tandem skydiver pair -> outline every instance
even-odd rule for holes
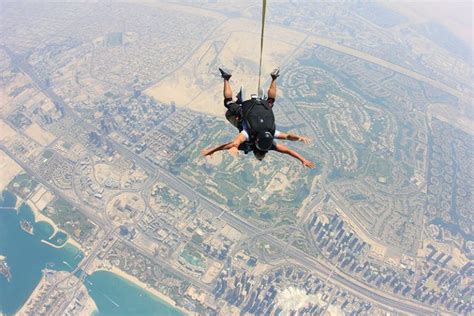
[[[239,150],[247,153],[252,152],[259,161],[263,160],[267,153],[272,150],[289,155],[297,159],[306,167],[311,168],[315,168],[315,164],[302,156],[298,153],[284,145],[278,143],[273,139],[280,139],[294,141],[300,141],[306,144],[310,144],[310,139],[304,136],[281,132],[276,129],[275,121],[273,111],[273,107],[276,97],[276,80],[279,75],[279,68],[275,69],[271,74],[272,81],[268,90],[266,98],[261,98],[256,95],[252,95],[250,99],[244,101],[242,88],[237,96],[237,100],[233,100],[233,95],[229,80],[232,75],[220,68],[219,69],[221,76],[224,80],[224,87],[223,91],[224,99],[224,105],[227,110],[225,115],[227,120],[240,131],[233,141],[208,149],[202,151],[202,156],[208,156],[218,151],[227,150],[233,154],[237,154]]]

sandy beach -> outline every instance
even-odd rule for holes
[[[61,246],[58,246],[51,243],[47,241],[43,240],[40,241],[50,246],[58,249],[63,247],[67,244],[71,244],[73,246],[77,248],[84,253],[85,253],[85,251],[81,245],[73,239],[66,233],[66,234],[68,237],[67,242]]]
[[[34,311],[28,309],[34,308],[35,302],[40,298],[43,293],[47,288],[48,282],[45,276],[43,270],[43,275],[40,281],[36,287],[33,291],[28,299],[19,310],[15,315],[29,315],[36,313],[35,309]],[[88,292],[84,284],[81,283],[78,290],[84,294],[81,304],[85,307],[80,311],[81,315],[92,315],[96,310],[97,312],[97,307],[94,301],[88,294]],[[56,275],[49,281],[54,283],[58,279],[64,278],[64,277],[70,273],[64,271],[56,272]],[[68,277],[72,278],[74,283],[78,281],[77,277],[71,275]],[[73,292],[70,292],[71,295]]]
[[[86,255],[87,255],[86,251],[82,246],[81,244],[80,244],[75,240],[68,234],[67,244],[68,243],[72,245],[80,250]]]
[[[45,277],[43,272],[43,274],[40,281],[33,291],[28,299],[17,312],[16,315],[27,315],[28,308],[32,307],[37,300],[41,294],[41,293],[47,282]]]
[[[54,222],[49,218],[42,214],[36,206],[36,205],[29,200],[25,202],[31,209],[33,211],[35,219],[35,222],[40,222],[42,221],[47,223],[53,227],[53,235],[57,233],[59,229],[58,228]]]
[[[46,222],[52,226],[54,231],[53,235],[57,233],[60,230],[54,222],[48,217],[41,213],[37,207],[30,201],[25,202],[29,205],[34,214],[35,218],[35,222],[39,222],[42,221]],[[67,233],[62,230],[60,231],[64,232],[68,237],[66,242],[74,246],[80,250],[85,253],[85,249]],[[46,241],[41,241],[53,247],[58,248],[62,248],[63,246],[59,247],[50,243]]]
[[[90,316],[92,315],[98,310],[96,305],[93,299],[88,295],[88,297],[84,308],[81,313],[84,315],[88,315]]]
[[[114,266],[108,265],[106,267],[102,266],[94,271],[106,271],[111,272],[123,278],[155,296],[168,304],[179,310],[186,315],[194,315],[194,314],[181,307],[177,306],[175,301],[169,297],[160,292],[144,283],[137,278],[128,274],[122,270]]]

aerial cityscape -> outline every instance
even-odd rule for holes
[[[216,144],[230,142],[238,133],[225,119],[219,66],[232,72],[231,86],[256,94],[259,69],[261,1],[199,0],[195,1],[142,1],[0,2],[0,315],[473,315],[474,309],[474,92],[471,2],[458,2],[444,14],[456,12],[457,22],[427,10],[428,3],[370,2],[268,1],[262,69],[265,88],[270,82],[270,71],[279,66],[278,91],[273,111],[278,130],[310,137],[310,145],[295,142],[290,145],[317,165],[313,170],[286,156],[270,151],[262,162],[242,152],[236,156],[221,151],[205,158],[200,151]]]

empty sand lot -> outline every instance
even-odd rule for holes
[[[190,58],[176,71],[145,91],[149,95],[162,102],[168,103],[175,102],[177,106],[181,106],[213,115],[222,116],[224,112],[224,108],[222,104],[222,81],[219,76],[218,67],[224,67],[232,71],[233,75],[231,82],[235,95],[240,86],[244,86],[248,97],[257,91],[260,42],[260,26],[258,22],[243,18],[236,18],[228,20],[204,42],[200,46]],[[276,67],[283,65],[288,57],[292,55],[293,51],[304,41],[306,35],[277,26],[269,25],[266,32],[264,52],[262,66],[262,84],[265,91],[268,87],[264,84],[269,78],[269,73]]]
[[[14,177],[23,169],[14,161],[2,151],[0,149],[0,171],[1,169],[0,176],[0,191],[3,191]]]

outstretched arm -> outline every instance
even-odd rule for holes
[[[242,132],[238,134],[234,139],[232,143],[233,143],[234,147],[238,148],[240,145],[241,144],[247,140],[244,134]]]
[[[208,156],[213,154],[218,151],[227,150],[228,150],[234,155],[238,153],[238,149],[241,143],[242,143],[246,140],[245,136],[241,133],[239,133],[232,142],[229,142],[210,149],[205,149],[201,152],[203,156]]]
[[[216,152],[224,150],[228,150],[233,147],[233,142],[227,142],[229,143],[222,144],[216,147],[210,149],[206,149],[202,150],[201,154],[204,156],[209,156],[215,153]]]
[[[302,156],[293,150],[282,144],[276,144],[276,151],[282,153],[287,154],[299,160],[304,166],[312,169],[315,168],[315,164],[312,162],[308,160],[307,160]]]
[[[277,138],[279,139],[283,139],[293,141],[300,141],[305,143],[306,144],[310,144],[312,140],[305,136],[301,136],[296,134],[286,133],[280,132]]]

